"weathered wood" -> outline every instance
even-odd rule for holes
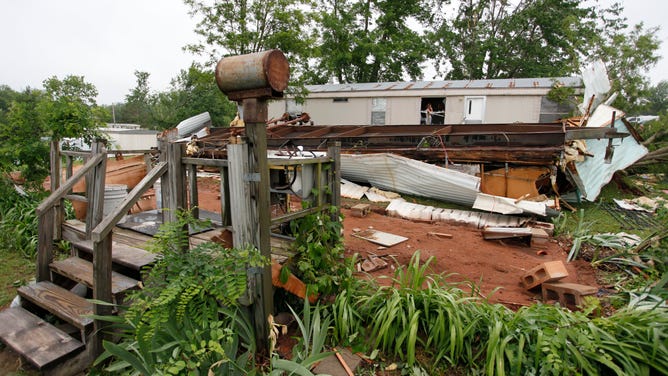
[[[89,201],[87,206],[86,223],[86,234],[87,238],[90,238],[93,227],[94,228],[102,221],[103,215],[103,210],[105,195],[106,151],[102,143],[98,142],[92,145],[92,155],[103,155],[104,157],[100,163],[94,167],[89,176],[89,181],[86,187],[87,197]]]
[[[229,167],[223,167],[220,172],[221,182],[220,192],[221,196],[221,210],[222,226],[232,226],[232,210],[231,199],[229,173]]]
[[[269,178],[269,168],[267,158],[267,147],[266,124],[268,108],[267,100],[251,98],[243,100],[243,109],[246,133],[249,146],[249,173],[254,174],[259,174],[260,180],[251,184],[251,197],[256,223],[253,236],[255,245],[263,256],[270,258],[271,254],[270,240],[271,224]],[[256,337],[256,341],[259,353],[268,356],[269,345],[268,340],[269,333],[268,316],[273,313],[273,289],[271,279],[271,266],[266,266],[257,273],[251,273],[251,278],[255,278],[254,305],[254,322]]]
[[[114,227],[112,231],[113,235],[113,239],[115,242],[125,244],[134,247],[141,248],[145,249],[148,243],[153,239],[151,236],[134,231],[117,227]]]
[[[328,149],[328,155],[332,162],[329,172],[330,179],[329,180],[329,188],[331,193],[330,200],[331,205],[337,208],[337,212],[332,215],[336,217],[331,219],[338,221],[340,216],[341,198],[340,155],[340,149],[341,145],[340,141],[335,141],[330,143]]]
[[[247,245],[255,245],[253,234],[254,219],[252,216],[250,192],[250,182],[245,181],[244,177],[248,174],[248,145],[244,143],[241,144],[231,144],[227,146],[228,158],[229,165],[228,169],[229,189],[229,194],[231,206],[228,210],[236,214],[231,219],[232,223],[233,243],[235,247],[241,248]]]
[[[69,291],[50,282],[44,281],[20,287],[17,291],[18,295],[25,299],[50,312],[61,319],[73,325],[82,331],[92,327],[93,321],[90,317],[93,313],[93,304],[81,297]]]
[[[55,139],[50,142],[50,161],[51,175],[50,184],[51,192],[55,192],[60,187],[62,178],[61,164],[60,147],[59,140]],[[55,203],[54,219],[52,225],[54,228],[53,233],[54,239],[59,239],[61,235],[61,225],[65,218],[64,205],[65,204],[62,198]]]
[[[140,271],[142,268],[155,262],[159,256],[155,254],[142,249],[118,242],[112,241],[112,262],[134,270]],[[72,246],[79,250],[92,254],[94,250],[94,244],[92,240],[86,240],[82,241],[72,242]]]
[[[90,288],[94,288],[93,264],[77,257],[72,257],[67,259],[53,262],[50,266],[52,271],[68,278],[74,281],[82,283]],[[108,270],[111,274],[111,294],[115,295],[134,288],[138,285],[138,281],[123,275],[116,272],[112,272],[110,266]]]
[[[49,211],[42,211],[38,216],[38,234],[37,267],[36,281],[51,281],[51,277],[49,269],[49,265],[53,259],[53,228],[52,224],[53,212],[53,207],[49,207]]]
[[[99,241],[94,242],[93,247],[93,264],[85,263],[86,271],[79,269],[82,276],[92,276],[92,283],[93,299],[99,301],[109,303],[113,303],[113,296],[126,290],[134,288],[138,285],[138,281],[132,279],[112,271],[112,246],[111,235],[107,235]],[[102,345],[102,341],[108,338],[109,334],[105,330],[110,324],[110,323],[97,319],[93,322],[95,331],[91,339],[91,351],[94,356],[100,355],[104,350]],[[94,313],[98,316],[107,316],[112,314],[112,307],[104,304],[94,304]],[[82,260],[78,258],[71,258],[67,260]],[[92,267],[91,274],[89,274],[88,267]],[[79,281],[85,284],[87,282]]]
[[[82,348],[83,344],[72,337],[22,308],[16,307],[6,309],[0,312],[0,337],[4,343],[25,358],[38,369],[45,368],[60,359]]]
[[[154,167],[152,171],[143,178],[130,192],[117,207],[92,230],[91,235],[91,239],[94,241],[99,242],[111,232],[113,228],[120,220],[141,197],[143,193],[150,189],[155,181],[167,172],[167,162],[160,162]]]
[[[210,167],[224,167],[228,166],[228,161],[225,159],[208,159],[202,158],[182,157],[182,164],[201,166]]]
[[[322,211],[324,209],[321,207],[313,207],[279,216],[271,219],[272,225],[275,225],[291,221],[295,219],[301,218],[311,214],[317,213]]]
[[[187,165],[188,191],[188,208],[191,212],[194,218],[199,218],[199,203],[197,181],[197,165]]]
[[[42,213],[54,206],[57,202],[69,192],[76,183],[79,180],[92,170],[96,165],[106,158],[102,153],[92,158],[84,164],[84,166],[54,192],[51,193],[48,198],[41,202],[36,209],[36,215]]]
[[[176,221],[176,215],[178,210],[185,209],[186,181],[185,170],[181,162],[182,157],[184,154],[184,149],[185,145],[176,143],[171,143],[166,146],[167,152],[167,161],[169,168],[166,174],[168,190],[167,205],[162,205],[170,210],[163,211],[164,222],[169,222]],[[164,185],[161,187],[164,189]]]

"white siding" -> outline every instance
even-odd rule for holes
[[[541,96],[487,96],[486,101],[486,109],[484,119],[484,123],[500,123],[527,122],[531,123],[539,121],[540,116]]]

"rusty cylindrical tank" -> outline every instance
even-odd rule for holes
[[[286,57],[280,50],[275,49],[256,53],[227,57],[220,60],[216,66],[215,75],[217,84],[221,91],[226,94],[243,91],[247,91],[261,89],[270,89],[281,94],[287,87],[289,79],[289,65]]]

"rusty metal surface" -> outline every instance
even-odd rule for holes
[[[280,50],[271,50],[251,54],[227,57],[220,60],[217,65],[215,71],[216,82],[219,88],[223,93],[228,94],[243,91],[248,91],[266,89],[270,89],[277,92],[282,92],[287,88],[289,77],[289,65],[287,59]]]

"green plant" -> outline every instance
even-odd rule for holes
[[[37,232],[38,228],[38,219],[34,210],[45,196],[45,192],[38,190],[19,191],[14,186],[5,176],[0,178],[0,246],[4,249],[18,254],[27,259],[34,260],[36,254],[38,238]]]
[[[332,219],[338,212],[337,207],[330,207],[328,211],[318,212],[290,222],[290,229],[295,239],[293,246],[296,253],[295,261],[297,270],[296,275],[311,287],[315,293],[331,293],[337,290],[336,286],[340,284],[342,268],[341,260],[344,250],[341,233],[342,224],[340,219]]]
[[[206,226],[205,222],[197,220],[188,212],[178,212],[176,221],[162,225],[152,247],[163,255],[148,273],[144,288],[130,295],[128,299],[132,304],[120,318],[108,318],[118,324],[124,338],[119,344],[105,343],[106,352],[95,363],[100,364],[109,358],[113,358],[112,364],[105,368],[109,371],[122,371],[127,374],[204,374],[210,371],[214,374],[245,374],[255,372],[254,355],[255,351],[254,332],[244,311],[238,305],[237,301],[246,293],[247,279],[247,268],[264,266],[267,262],[256,249],[227,249],[215,243],[203,243],[191,249],[187,247],[188,229]]]

